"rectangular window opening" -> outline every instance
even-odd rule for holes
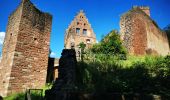
[[[83,34],[86,35],[87,35],[87,29],[83,29]]]
[[[79,34],[80,34],[80,28],[76,28],[76,33]]]

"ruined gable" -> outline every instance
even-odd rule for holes
[[[83,11],[80,11],[71,23],[66,31],[65,36],[65,48],[68,49],[72,48],[72,47],[76,49],[78,49],[78,45],[82,42],[84,42],[85,43],[87,48],[89,48],[92,44],[96,43],[96,38],[95,33],[94,33],[92,28],[91,27],[90,22],[89,24],[88,20],[85,15]]]
[[[39,10],[28,0],[22,0],[22,1],[18,8],[9,16],[7,29],[3,47],[2,58],[0,68],[0,95],[5,96],[14,93],[19,92],[23,92],[27,89],[32,88],[41,88],[44,84],[45,86],[48,60],[49,47],[50,43],[50,36],[52,20],[52,16],[46,13],[44,13]]]
[[[133,7],[132,10],[129,11],[123,15],[122,15],[120,23],[120,27],[121,37],[123,41],[124,46],[125,46],[130,54],[140,55],[151,54],[162,55],[166,55],[169,53],[169,49],[168,40],[166,35],[158,26],[155,21],[153,21],[150,17],[150,12],[148,7]]]

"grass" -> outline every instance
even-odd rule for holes
[[[25,100],[25,93],[16,93],[18,94],[13,94],[4,98],[4,100]]]
[[[4,98],[4,100],[25,100],[25,93],[15,93],[17,94],[13,94]],[[31,95],[31,100],[42,100],[42,98],[40,94],[35,92],[32,92]]]
[[[163,59],[163,57],[161,56],[153,56],[149,55],[141,56],[128,55],[126,59],[127,60],[120,60],[118,56],[102,54],[94,54],[91,52],[86,52],[88,53],[84,56],[86,57],[84,58],[86,63],[93,62],[102,63],[106,63],[119,65],[126,68],[129,67],[130,67],[135,63],[139,62],[143,62],[148,64],[152,64],[154,63],[159,59]]]
[[[97,55],[89,55],[85,56],[84,62],[78,62],[77,71],[78,87],[78,91],[93,92],[106,92],[127,93],[140,93],[164,95],[165,97],[170,98],[170,85],[169,87],[170,79],[169,81],[170,75],[170,56],[165,57],[157,56],[148,56],[150,55],[142,56],[127,56],[127,60],[121,60],[114,56],[108,56],[101,54]],[[25,94],[23,93],[19,93],[17,94],[13,94],[3,99],[6,100],[24,100]],[[43,97],[45,94],[45,90],[50,89],[52,85],[50,84],[45,85],[47,86],[42,87],[43,91]],[[31,100],[38,100],[39,94],[33,92],[32,96],[35,97]]]
[[[42,87],[43,91],[43,96],[45,96],[45,91],[51,89],[52,85],[51,83],[47,83],[46,85]]]
[[[25,100],[25,93],[14,93],[16,94],[12,94],[4,98],[4,100]],[[41,100],[41,93],[36,91],[32,91],[31,94],[31,100]],[[42,87],[43,91],[42,95],[44,98],[45,94],[45,90],[50,89],[52,85],[50,84],[48,84]]]
[[[78,70],[80,70],[78,78],[80,82],[80,88],[85,89],[83,90],[88,91],[95,92],[93,91],[100,92],[113,92],[120,93],[125,92],[130,93],[128,92],[136,93],[157,94],[159,94],[164,95],[169,97],[170,91],[169,81],[170,83],[169,77],[170,79],[170,56],[163,57],[161,56],[152,56],[148,55],[144,56],[129,56],[128,55],[127,60],[121,60],[116,57],[102,54],[99,54],[95,55],[91,54],[89,57],[89,55],[85,56],[86,58],[83,62],[79,62],[78,65]],[[84,86],[81,85],[84,84]]]
[[[127,56],[127,60],[120,60],[116,61],[119,62],[116,64],[119,64],[124,67],[126,68],[134,66],[132,65],[139,62],[141,63],[145,63],[151,65],[152,65],[158,61],[159,60],[164,58],[161,56],[153,56],[149,55],[141,56],[134,56],[130,55],[132,56]]]

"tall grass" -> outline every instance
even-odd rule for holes
[[[165,57],[157,56],[148,56],[150,55],[144,56],[127,56],[127,60],[121,60],[119,56],[112,56],[104,54],[87,54],[85,57],[84,62],[79,62],[77,67],[78,75],[78,83],[79,89],[88,92],[116,92],[123,93],[121,92],[136,93],[157,94],[159,94],[170,97],[170,84],[169,86],[170,80],[170,56]]]

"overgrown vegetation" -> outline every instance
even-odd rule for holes
[[[162,96],[166,98],[165,100],[169,100],[170,98],[170,56],[163,57],[159,56],[153,56],[149,55],[143,56],[131,56],[127,55],[127,53],[125,49],[122,45],[119,34],[115,31],[111,31],[108,35],[103,38],[100,43],[96,44],[89,50],[84,51],[85,47],[85,43],[80,43],[81,55],[82,59],[78,64],[76,67],[76,83],[75,90],[72,90],[77,92],[98,93],[130,93],[151,94],[157,94]],[[24,92],[19,94],[14,94],[10,96],[5,98],[5,100],[24,100],[25,96]],[[50,85],[47,86],[43,88],[45,89],[49,88],[48,89],[52,86]],[[32,94],[36,97],[41,96],[36,94]],[[38,100],[37,97],[36,99],[32,99],[34,100]]]
[[[96,54],[100,54],[113,55],[111,56],[117,55],[121,55],[119,54],[124,55],[126,55],[126,50],[122,45],[122,41],[120,40],[120,36],[116,30],[113,30],[100,41],[102,42],[98,42],[100,43],[94,45],[91,49],[92,52]]]
[[[4,98],[4,100],[28,100],[26,98],[26,94],[24,93],[16,93],[18,94],[13,94],[9,96]],[[42,100],[42,98],[41,94],[36,92],[33,92],[29,95],[31,96],[31,100]]]
[[[30,97],[31,95],[31,100],[42,100],[45,95],[45,90],[50,89],[52,85],[50,84],[48,84],[41,89],[43,90],[41,94],[41,91],[36,91],[36,90],[31,92]],[[27,100],[26,97],[26,93],[15,93],[17,94],[13,94],[8,96],[3,99],[5,100]]]
[[[77,81],[78,91],[87,92],[108,93],[130,93],[151,94],[156,94],[161,95],[167,98],[170,98],[170,84],[169,86],[170,80],[170,56],[163,57],[159,56],[153,56],[149,55],[143,56],[127,56],[126,51],[123,47],[120,40],[119,35],[112,31],[112,32],[105,37],[104,37],[100,43],[95,45],[91,50],[86,51],[85,55],[84,56],[84,61],[82,61],[78,62],[77,71]],[[126,60],[122,59],[120,59],[120,54],[124,54],[126,57]]]
[[[170,56],[164,57],[149,57],[147,56],[142,58],[144,60],[138,61],[135,60],[137,59],[133,59],[124,61],[119,61],[112,59],[101,59],[97,56],[97,60],[92,60],[84,62],[79,62],[78,64],[78,68],[79,76],[78,74],[79,84],[79,89],[86,92],[108,92],[115,93],[113,92],[120,93],[137,93],[156,94],[163,95],[169,97],[170,97],[170,84],[169,86],[170,80]],[[131,62],[131,64],[129,64],[126,68],[126,63],[128,63]]]
[[[13,94],[9,96],[4,98],[4,100],[25,100],[25,94],[23,93],[19,93],[17,94]]]

